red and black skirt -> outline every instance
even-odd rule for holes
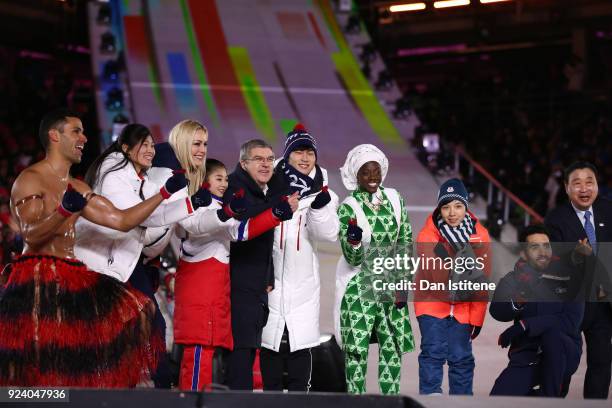
[[[15,261],[0,298],[0,386],[68,386],[104,388],[109,387],[131,387],[148,378],[157,366],[156,357],[164,346],[164,341],[151,330],[154,308],[150,300],[141,293],[110,277],[91,271],[81,262],[43,255],[25,255]]]

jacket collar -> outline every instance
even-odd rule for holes
[[[249,173],[246,172],[238,162],[232,174],[243,187],[251,194],[257,197],[265,198],[266,195],[261,188]],[[268,181],[268,192],[270,192],[270,183],[272,180],[271,178],[269,183]],[[271,177],[274,178],[274,176]]]
[[[126,158],[122,153],[118,152],[113,152],[106,157],[102,164],[100,168],[100,175],[101,175],[118,165]],[[130,180],[134,180],[139,182],[143,180],[146,176],[146,172],[144,172],[142,177],[137,173],[132,163],[128,161],[128,163],[121,169],[115,171],[120,171],[124,174],[128,176]]]
[[[544,278],[545,279],[556,279],[567,280],[569,276],[567,269],[563,268],[563,264],[558,257],[553,255],[549,267],[544,271],[537,270],[529,265],[524,259],[520,258],[515,264],[513,272],[518,280],[524,283],[528,284],[532,282],[536,279]]]

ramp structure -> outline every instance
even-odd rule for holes
[[[405,146],[404,141],[378,101],[370,85],[365,79],[340,30],[328,0],[254,1],[224,1],[202,0],[151,1],[124,0],[113,2],[120,16],[129,84],[129,94],[135,120],[150,125],[158,140],[163,140],[173,125],[182,118],[197,118],[209,127],[211,154],[224,159],[234,158],[240,143],[251,138],[261,138],[280,146],[287,131],[299,120],[317,137],[323,157],[345,154],[355,144],[369,142],[396,148]]]

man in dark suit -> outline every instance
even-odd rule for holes
[[[585,295],[587,299],[582,327],[587,347],[587,368],[583,393],[585,398],[599,398],[606,399],[609,391],[612,366],[612,309],[609,278],[606,271],[612,268],[612,263],[606,259],[612,252],[609,247],[612,240],[612,202],[598,197],[597,170],[590,162],[575,162],[565,170],[564,179],[565,187],[569,202],[557,207],[548,214],[545,221],[552,242],[559,242],[588,244],[593,252],[587,259],[587,275],[585,279],[588,284]],[[565,394],[570,384],[565,384]]]
[[[274,275],[272,257],[274,230],[272,229],[251,240],[231,243],[230,248],[231,316],[234,348],[229,354],[227,360],[227,384],[231,389],[242,390],[253,390],[253,365],[257,350],[261,345],[262,330],[266,323],[268,314],[268,292],[273,291]],[[243,190],[248,204],[247,211],[238,215],[243,219],[253,217],[269,208],[278,209],[280,202],[285,200],[288,189],[282,176],[274,174],[274,154],[270,145],[263,140],[255,139],[243,144],[240,151],[240,160],[235,170],[228,178],[228,188],[223,196],[227,205],[236,191]],[[295,195],[288,198],[287,202],[293,212],[297,209],[298,199]]]

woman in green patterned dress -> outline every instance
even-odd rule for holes
[[[336,279],[336,290],[334,315],[337,336],[345,353],[347,391],[357,394],[366,392],[365,379],[369,344],[372,340],[379,344],[379,361],[378,374],[380,390],[384,394],[395,394],[399,393],[402,354],[413,350],[414,344],[405,293],[382,290],[382,283],[395,282],[411,278],[410,270],[391,270],[380,268],[380,259],[406,254],[411,255],[412,235],[411,227],[402,197],[395,189],[382,187],[388,168],[388,159],[376,146],[365,144],[354,148],[349,152],[344,166],[340,169],[343,183],[351,193],[343,202],[339,209],[340,229],[339,235],[343,254],[338,263]]]

